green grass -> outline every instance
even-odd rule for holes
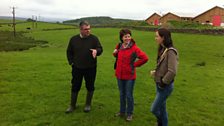
[[[24,34],[28,37],[34,37],[35,40],[44,40],[49,42],[49,48],[43,48],[37,47],[21,52],[0,52],[0,115],[0,126],[9,126],[13,125],[20,126],[44,126],[48,125],[65,126],[130,126],[153,126],[156,120],[149,110],[155,96],[155,86],[152,78],[148,77],[148,71],[155,67],[155,63],[157,46],[154,40],[154,33],[133,30],[133,37],[136,41],[138,46],[148,54],[149,58],[149,62],[145,65],[137,69],[137,78],[134,93],[135,102],[134,119],[132,122],[127,122],[123,119],[114,117],[114,113],[118,112],[119,108],[119,94],[113,68],[114,59],[112,53],[116,43],[119,41],[118,36],[119,29],[105,28],[92,29],[93,33],[98,36],[104,48],[102,56],[98,57],[98,62],[96,86],[91,112],[87,114],[83,112],[86,92],[85,86],[83,85],[78,98],[78,107],[73,114],[63,114],[69,104],[70,98],[70,91],[71,69],[66,60],[66,47],[71,36],[78,33],[78,30],[66,30],[44,31],[38,30]],[[173,34],[174,43],[180,54],[178,73],[176,78],[174,91],[168,100],[167,107],[169,114],[169,122],[170,126],[221,126],[224,122],[223,118],[224,108],[224,65],[224,53],[223,49],[224,43],[224,36],[218,36],[198,35],[186,34]],[[197,65],[203,63],[204,61],[204,65]]]
[[[61,29],[65,28],[63,29],[70,28],[75,28],[75,26],[67,25],[52,23],[41,22],[37,22],[37,27],[36,29],[36,25],[34,22],[34,26],[32,22],[27,22],[25,23],[16,24],[16,31],[23,31],[28,32],[39,31],[53,29]],[[1,25],[0,30],[1,31],[13,31],[13,27],[11,26],[5,25]],[[31,28],[31,30],[26,29],[28,28]]]
[[[12,32],[6,31],[0,31],[0,51],[19,51],[26,50],[33,47],[38,46],[45,47],[49,47],[45,44],[47,44],[47,42],[42,40],[41,41],[39,40],[34,40],[33,38],[29,37],[24,37],[23,32],[17,32],[15,38]]]
[[[12,23],[13,22],[11,18],[11,20],[7,19],[0,19],[0,24],[3,23]],[[23,22],[25,21],[23,20],[15,20],[16,23]]]

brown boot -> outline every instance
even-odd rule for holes
[[[76,107],[77,98],[78,96],[78,92],[72,92],[71,95],[71,102],[70,107],[64,112],[67,113],[72,113]]]
[[[89,112],[91,109],[91,103],[93,95],[93,91],[88,91],[87,94],[86,98],[86,102],[84,110],[84,112]]]

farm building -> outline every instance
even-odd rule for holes
[[[181,17],[172,13],[170,13],[170,12],[166,14],[160,18],[160,23],[162,23],[162,24],[167,22],[168,21],[175,20],[176,21],[180,21],[181,19]]]
[[[210,24],[214,26],[224,26],[224,8],[223,8],[216,6],[204,12],[193,18],[193,19],[194,22],[198,22],[204,24]]]
[[[174,20],[181,21],[179,20],[184,21],[192,21],[193,18],[191,17],[183,17],[185,16],[181,17],[171,13],[167,13],[167,14],[161,17],[159,14],[155,13],[154,13],[145,20],[149,25],[158,25],[162,23],[165,23],[170,20]]]
[[[214,26],[224,26],[224,8],[218,7],[220,6],[216,6],[204,12],[193,18],[193,15],[192,17],[190,16],[187,17],[183,16],[179,16],[175,14],[171,13],[170,12],[166,14],[161,17],[159,14],[155,13],[153,14],[145,20],[148,24],[152,25],[156,25],[166,23],[166,22],[171,20],[180,21],[191,21],[200,23],[205,24],[210,24]]]
[[[191,17],[181,17],[181,21],[192,21],[194,19]]]
[[[148,24],[153,25],[158,25],[159,23],[159,21],[161,17],[159,14],[155,13],[153,14],[145,20]]]

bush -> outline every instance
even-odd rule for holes
[[[196,22],[186,21],[168,21],[167,25],[168,25],[169,28],[184,29],[210,29],[215,28],[211,25],[207,24],[201,24]]]

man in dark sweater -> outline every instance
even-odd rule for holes
[[[67,50],[67,58],[69,63],[72,67],[72,79],[71,84],[72,82],[71,95],[71,102],[70,106],[66,111],[66,113],[70,113],[73,112],[76,106],[77,96],[78,98],[78,93],[80,90],[83,78],[84,76],[85,83],[87,90],[86,102],[84,110],[84,112],[89,112],[91,109],[91,101],[93,96],[94,88],[94,84],[96,76],[97,58],[97,56],[101,55],[103,51],[103,49],[97,37],[91,34],[90,33],[90,25],[87,21],[83,21],[79,23],[80,30],[80,34],[74,36],[70,39]]]

